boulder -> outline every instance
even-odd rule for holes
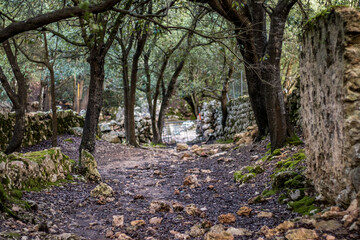
[[[187,144],[183,143],[177,143],[176,148],[177,151],[184,151],[188,150],[189,146]]]
[[[96,198],[103,197],[107,198],[108,197],[112,197],[114,193],[113,189],[108,185],[105,183],[101,183],[95,187],[90,193],[90,196]]]
[[[112,131],[111,131],[107,133],[103,135],[102,135],[101,139],[108,142],[113,143],[121,143],[120,139],[117,133],[118,132]]]
[[[74,127],[70,130],[72,130],[72,134],[76,136],[82,136],[83,132],[83,128],[81,127]]]

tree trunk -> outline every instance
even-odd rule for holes
[[[25,115],[27,104],[27,87],[26,80],[19,67],[17,60],[12,51],[9,42],[5,41],[3,44],[4,49],[11,67],[17,83],[17,93],[13,91],[5,75],[0,66],[0,80],[2,85],[13,104],[16,113],[15,118],[15,125],[12,138],[5,152],[7,155],[15,151],[21,146],[24,135],[25,129]]]
[[[104,77],[105,75],[104,69],[105,61],[105,57],[101,53],[101,47],[97,46],[92,49],[90,53],[89,61],[90,65],[90,74],[89,95],[86,115],[84,124],[83,133],[82,139],[79,151],[81,155],[82,148],[93,154],[95,150],[96,132],[101,109],[102,105]]]
[[[263,61],[262,68],[262,77],[266,84],[265,98],[266,104],[266,108],[268,119],[272,149],[273,150],[282,146],[285,142],[287,138],[294,135],[293,129],[287,116],[285,107],[280,75],[280,63],[282,48],[282,42],[286,20],[289,12],[291,8],[281,8],[277,6],[278,13],[273,15],[271,20],[269,40],[266,53],[265,53],[268,58]]]
[[[227,95],[229,91],[229,83],[231,79],[233,72],[233,67],[231,66],[229,66],[229,70],[227,75],[223,83],[223,88],[221,92],[221,96],[220,98],[222,114],[222,121],[221,119],[223,129],[223,131],[226,126],[226,122],[228,114],[227,107]]]
[[[268,121],[265,102],[262,80],[260,74],[256,69],[260,70],[256,64],[255,67],[245,67],[245,71],[247,82],[250,101],[257,125],[258,126],[259,134],[256,140],[260,140],[262,137],[267,135],[269,129],[268,125]]]
[[[49,67],[51,84],[50,90],[51,94],[51,100],[52,118],[52,147],[57,147],[57,120],[56,105],[55,86],[55,75],[53,67]]]
[[[84,97],[82,97],[80,105],[80,110],[85,109],[87,109],[88,102],[89,96],[89,88],[86,88],[86,91]],[[84,86],[84,83],[81,85]]]
[[[73,84],[73,111],[74,111],[78,112],[79,108],[78,110],[78,96],[77,81],[75,75],[72,77],[74,78],[73,81],[74,79]]]
[[[40,87],[39,102],[39,111],[44,111],[44,98],[46,86],[47,82],[46,84],[45,78],[44,80],[41,80],[40,83]]]
[[[9,154],[15,151],[21,146],[25,131],[25,107],[23,106],[15,106],[15,124],[12,138],[11,139],[8,146],[5,151],[5,154]]]

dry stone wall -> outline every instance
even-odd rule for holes
[[[52,134],[52,126],[51,128],[52,118],[50,112],[32,112],[25,115],[26,124],[25,135],[23,141],[23,146],[28,146],[36,144],[40,142],[51,138]],[[57,111],[58,129],[58,134],[72,133],[72,127],[82,127],[84,123],[84,118],[80,116],[75,112],[71,110],[67,110],[63,111]],[[4,113],[0,114],[0,151],[4,151],[12,136],[13,132],[13,128],[15,124],[15,115],[14,111],[9,113]]]
[[[247,127],[255,124],[255,120],[254,116],[248,96],[244,96],[237,99],[232,100],[227,104],[228,114],[226,123],[226,127],[223,129],[221,122],[222,116],[221,108],[220,107],[220,103],[213,101],[204,104],[201,112],[202,120],[201,132],[206,140],[211,133],[217,138],[231,139],[237,133],[245,131]]]
[[[308,159],[308,173],[318,191],[329,200],[341,205],[348,205],[360,189],[360,14],[359,10],[338,7],[328,11],[309,23],[303,37],[303,43],[301,57],[301,96],[303,131],[306,144],[306,151]]]

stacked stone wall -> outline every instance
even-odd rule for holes
[[[52,120],[51,113],[47,112],[30,112],[32,113],[27,113],[25,119],[26,123],[25,134],[23,141],[22,146],[29,146],[34,145],[43,141],[51,138],[52,134],[52,126],[51,128]],[[84,123],[84,118],[80,116],[75,112],[71,110],[64,111],[57,111],[58,129],[58,134],[72,133],[72,127],[82,127]],[[15,123],[15,115],[14,111],[9,113],[4,113],[0,114],[0,151],[4,151],[12,136]]]
[[[329,200],[341,205],[348,205],[360,190],[360,14],[359,10],[347,8],[335,8],[308,23],[303,39],[301,58],[301,96],[303,131],[306,144],[306,152],[308,159],[308,173],[318,191]]]
[[[248,96],[242,96],[237,99],[231,100],[227,105],[228,112],[228,116],[226,122],[226,127],[223,129],[221,122],[222,118],[222,114],[219,102],[214,101],[204,104],[203,108],[201,112],[201,116],[203,116],[201,123],[202,123],[202,129],[203,137],[206,138],[212,133],[216,138],[231,139],[237,133],[245,131],[247,127],[256,124],[255,119]]]

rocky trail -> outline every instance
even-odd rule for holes
[[[268,164],[266,171],[245,184],[235,183],[233,175],[234,171],[253,164],[266,153],[266,141],[237,148],[230,144],[216,144],[193,147],[186,151],[178,151],[172,148],[134,148],[102,141],[98,141],[95,156],[103,181],[113,189],[113,194],[95,197],[90,196],[90,192],[98,184],[82,181],[81,177],[74,176],[73,182],[36,192],[24,192],[23,199],[35,202],[34,209],[30,214],[31,221],[27,222],[0,217],[0,239],[143,239],[262,239],[359,239],[358,225],[349,230],[349,226],[341,221],[345,215],[350,213],[337,208],[333,208],[312,218],[304,218],[288,209],[287,205],[278,203],[278,195],[262,198],[260,202],[253,200],[271,186],[270,178],[275,166]],[[73,136],[61,136],[58,141],[62,151],[73,159],[77,159],[77,150],[81,139]],[[50,141],[36,146],[22,149],[24,152],[50,148]],[[298,151],[300,147],[288,147],[283,158]],[[64,141],[70,137],[73,141]],[[12,211],[22,211],[20,208]]]

